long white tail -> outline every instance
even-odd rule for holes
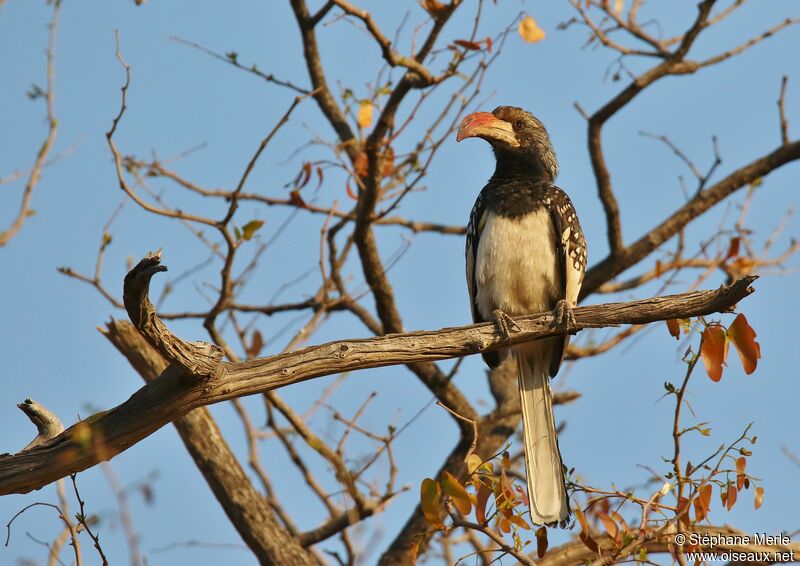
[[[544,344],[536,344],[533,348],[529,347],[522,351],[515,351],[524,431],[523,433],[531,520],[536,524],[547,524],[561,523],[569,517],[570,512],[553,413],[551,391],[549,383],[549,348]]]

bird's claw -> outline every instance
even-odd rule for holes
[[[577,325],[572,306],[566,299],[559,300],[554,310],[554,326],[566,332],[568,332],[576,327]]]
[[[513,318],[500,309],[495,309],[493,312],[494,324],[503,340],[509,340],[510,336],[510,331],[519,332],[521,329],[513,319]]]

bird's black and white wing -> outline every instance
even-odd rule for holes
[[[561,298],[566,299],[572,307],[576,306],[585,272],[587,260],[587,252],[585,239],[574,207],[568,196],[558,187],[550,186],[544,198],[544,204],[548,209],[554,230],[557,262],[563,294]],[[552,357],[550,363],[550,375],[555,376],[564,357],[569,341],[569,336],[561,338],[560,355]]]

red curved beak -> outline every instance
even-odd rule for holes
[[[462,121],[458,130],[457,137],[457,141],[472,137],[480,137],[484,139],[499,141],[513,147],[518,147],[519,143],[517,139],[511,124],[498,118],[492,114],[487,112],[476,112],[466,116]]]

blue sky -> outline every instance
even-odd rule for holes
[[[241,2],[237,4],[151,1],[137,8],[132,1],[64,3],[57,52],[56,107],[60,125],[56,151],[72,151],[45,171],[32,203],[36,212],[10,246],[0,249],[0,352],[3,362],[0,452],[15,452],[30,440],[33,428],[13,404],[32,396],[68,422],[122,402],[141,385],[140,379],[95,329],[110,317],[125,317],[90,288],[55,272],[63,264],[91,274],[104,224],[122,201],[104,135],[118,109],[123,72],[114,56],[114,29],[133,74],[126,115],[116,138],[122,152],[167,158],[204,144],[174,165],[178,171],[206,186],[233,187],[259,141],[288,107],[293,95],[169,39],[178,36],[219,52],[236,51],[242,61],[307,86],[298,35],[286,2]],[[710,137],[717,134],[723,160],[717,179],[779,145],[776,99],[782,74],[790,75],[786,109],[795,136],[800,126],[799,28],[791,28],[737,58],[692,76],[663,79],[608,123],[604,131],[606,155],[621,208],[625,241],[632,241],[684,201],[677,176],[689,174],[671,151],[637,132],[665,133],[704,168],[713,160]],[[798,352],[793,340],[797,274],[759,279],[756,293],[740,306],[758,333],[764,355],[755,374],[747,377],[735,359],[716,385],[699,372],[688,395],[697,421],[711,421],[713,437],[693,440],[687,455],[692,461],[736,437],[751,420],[759,439],[748,467],[767,490],[763,507],[755,512],[748,497],[728,514],[712,503],[712,520],[759,532],[796,531],[800,494],[790,487],[800,471],[780,450],[785,446],[800,454],[796,418]],[[606,74],[615,56],[604,50],[584,48],[585,31],[575,26],[559,32],[555,26],[573,16],[567,2],[501,2],[487,4],[481,28],[486,35],[507,25],[522,9],[534,15],[549,35],[535,46],[510,35],[500,61],[489,71],[481,97],[490,97],[481,110],[508,103],[529,108],[547,125],[562,166],[558,182],[574,200],[588,239],[590,265],[607,252],[604,222],[585,146],[585,123],[572,103],[593,111],[622,88]],[[663,381],[679,381],[682,351],[659,324],[628,345],[565,370],[553,386],[580,390],[584,397],[556,414],[568,424],[560,439],[565,461],[595,486],[637,484],[647,477],[640,464],[666,469],[660,458],[670,455],[671,400],[660,400]],[[132,494],[132,513],[150,564],[255,564],[248,552],[229,548],[159,549],[176,542],[240,543],[171,427],[166,427],[111,462],[124,484],[134,483],[157,471],[154,506]],[[29,166],[45,133],[42,104],[24,96],[33,83],[43,84],[48,12],[44,2],[10,0],[0,5],[0,177]],[[412,245],[390,272],[406,329],[436,328],[467,323],[470,316],[463,276],[463,242],[460,237],[418,234],[386,227],[378,233],[385,258],[410,239]],[[486,144],[446,142],[424,182],[426,190],[409,197],[398,212],[410,218],[462,225],[493,163]],[[148,215],[128,202],[115,222],[103,272],[104,283],[119,296],[127,260],[163,246],[171,278],[204,261],[208,254],[183,226]],[[433,474],[457,437],[450,417],[432,406],[398,440],[399,482],[411,488],[368,525],[383,534],[373,551],[389,542],[415,503],[419,481]],[[379,394],[364,415],[364,423],[378,430],[404,423],[429,401],[430,395],[405,368],[387,368],[351,374],[330,400],[342,412],[353,411],[373,389]],[[271,145],[249,180],[248,189],[279,197],[304,160],[321,155],[319,148],[294,153],[311,135],[332,136],[315,105],[305,102]],[[262,301],[316,264],[321,217],[300,215],[268,251],[245,296]],[[359,29],[343,22],[321,28],[320,40],[331,84],[341,81],[363,98],[380,64],[379,53]],[[792,0],[750,3],[698,41],[694,58],[723,51],[800,11]],[[799,165],[793,164],[767,177],[754,199],[748,222],[760,242],[797,202]],[[262,458],[302,529],[322,520],[320,505],[302,490],[285,454],[266,444]],[[99,469],[78,476],[89,511],[103,513],[102,539],[113,564],[127,560],[123,536],[113,520],[114,501]],[[53,512],[39,508],[16,520],[10,546],[0,549],[0,564],[24,557],[43,560],[45,549],[24,535],[50,540],[60,529]],[[215,267],[202,270],[168,297],[166,309],[201,308],[205,303],[194,282],[215,282]],[[646,7],[667,33],[683,29],[694,16],[694,2]],[[370,2],[379,25],[391,31],[409,10],[413,27],[423,17],[414,3]],[[480,358],[467,359],[456,380],[472,399],[490,401]],[[353,318],[337,314],[314,336],[313,342],[367,335]],[[158,180],[152,186],[188,210],[217,216],[221,209]],[[697,246],[741,200],[741,194],[687,230],[687,241]],[[269,240],[286,217],[286,210],[244,207],[237,218],[266,220],[261,237]],[[333,377],[287,388],[280,393],[302,410],[332,381]],[[229,405],[211,408],[236,452],[245,450],[241,427]],[[6,520],[30,501],[55,499],[52,485],[38,493],[0,498],[0,517]],[[0,226],[15,212],[21,185],[0,186]],[[319,189],[319,202],[349,204],[342,181],[332,177]],[[466,37],[473,14],[467,5],[444,34],[448,40]],[[283,295],[287,299],[315,291],[318,280],[313,273]],[[185,339],[206,339],[200,324],[172,324]],[[261,331],[273,335],[294,317],[264,320]],[[793,220],[775,248],[782,251],[799,229]],[[325,412],[311,420],[318,433],[329,430]],[[256,419],[262,419],[258,400],[247,400]],[[286,344],[286,334],[267,346],[272,352]],[[655,293],[658,286],[647,286],[634,297]]]

